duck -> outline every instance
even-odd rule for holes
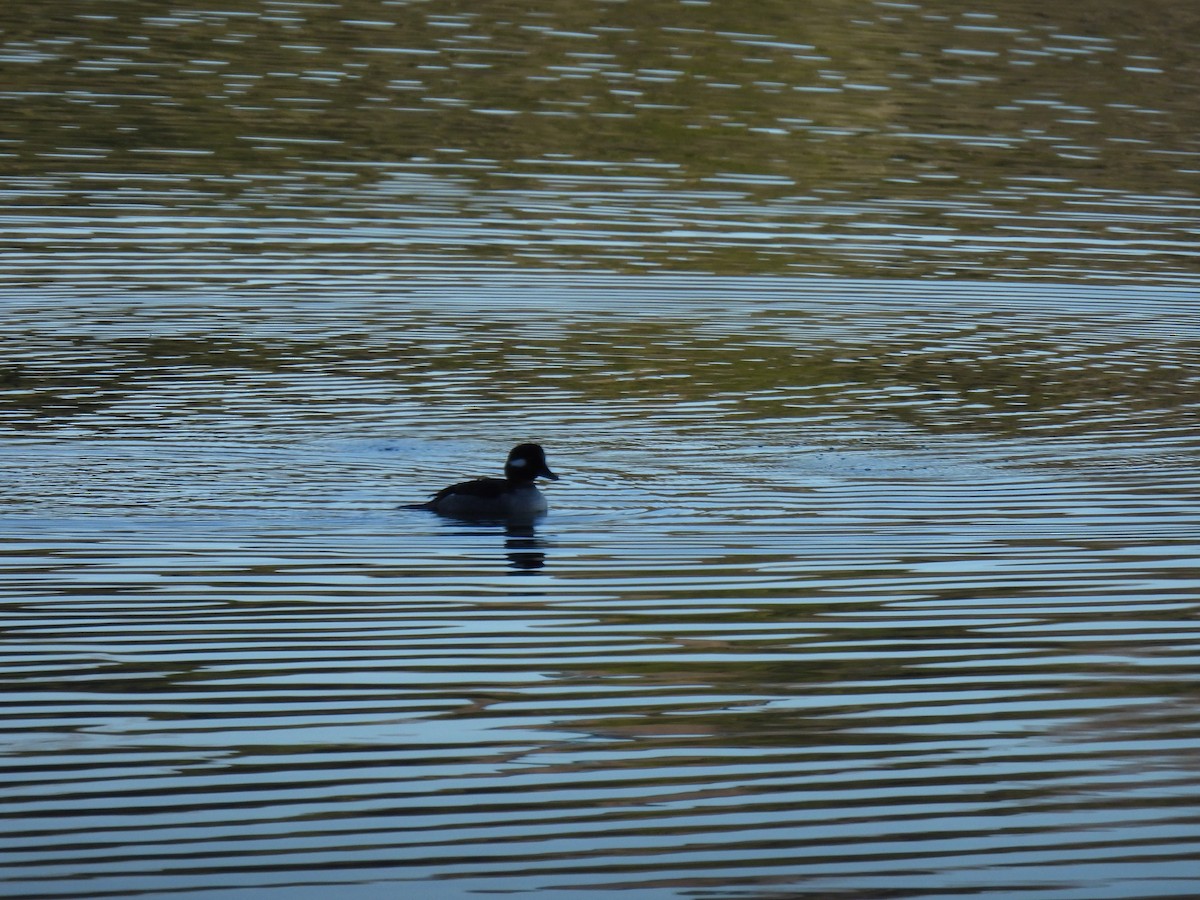
[[[538,490],[535,483],[538,478],[546,478],[555,482],[559,477],[549,469],[542,446],[535,443],[522,443],[514,447],[508,455],[504,468],[504,478],[480,478],[451,485],[439,491],[429,500],[423,503],[409,505],[405,508],[430,510],[443,516],[471,519],[529,519],[545,514],[548,508],[545,496]]]

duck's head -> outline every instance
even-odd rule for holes
[[[505,465],[505,478],[512,482],[531,482],[541,476],[556,481],[559,477],[549,469],[546,462],[544,450],[540,445],[532,443],[527,443],[516,446],[511,450]]]

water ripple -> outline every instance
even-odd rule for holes
[[[6,891],[17,897],[322,894],[333,888],[365,897],[414,886],[462,898],[500,887],[564,897],[633,890],[639,897],[961,893],[997,897],[1185,896],[1194,880],[1196,578],[1194,292],[1163,289],[733,279],[491,276],[462,281],[433,275],[385,290],[375,283],[312,284],[277,308],[256,292],[93,294],[85,316],[68,293],[6,296],[13,345],[2,387],[8,542],[0,553],[4,610]],[[535,530],[450,523],[396,508],[448,480],[497,467],[507,444],[494,423],[516,419],[546,443],[562,480],[548,487],[553,514]]]

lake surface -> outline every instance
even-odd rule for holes
[[[13,898],[547,898],[1137,900],[1200,893],[1200,120],[1200,13],[1169,3],[1060,9],[1008,1],[983,10],[915,3],[199,3],[184,7],[103,1],[0,11],[8,136],[0,145],[3,340],[0,361],[0,665],[6,714],[0,746],[1,895]],[[551,513],[533,526],[457,522],[401,507],[463,477],[498,474],[509,447],[540,440],[561,480],[545,487]]]

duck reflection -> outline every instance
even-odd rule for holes
[[[547,540],[538,535],[536,527],[537,519],[524,518],[502,519],[486,519],[443,516],[444,524],[458,534],[472,537],[503,534],[505,555],[511,574],[533,573],[545,567],[546,561],[546,549],[549,545]]]
[[[545,567],[545,554],[544,549],[547,545],[545,540],[537,536],[535,528],[532,522],[522,523],[510,522],[506,527],[506,538],[505,542],[506,554],[513,574],[532,573]]]

